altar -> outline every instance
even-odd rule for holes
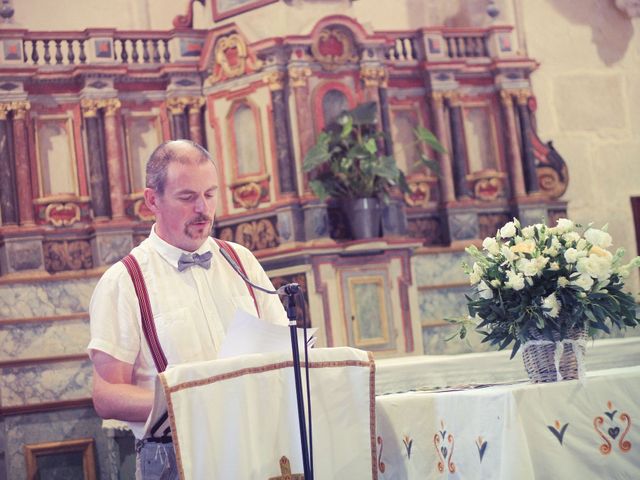
[[[434,478],[495,479],[637,478],[640,474],[640,431],[634,424],[640,413],[640,365],[590,372],[582,382],[577,380],[545,384],[532,384],[525,381],[491,386],[473,384],[454,388],[383,395],[376,397],[377,455],[378,479],[429,479]]]

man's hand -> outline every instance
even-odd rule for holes
[[[92,352],[93,370],[93,401],[95,410],[101,418],[128,421],[145,422],[152,408],[153,398],[153,391],[147,390],[132,384],[132,377],[133,365],[121,361],[101,351],[95,350]]]

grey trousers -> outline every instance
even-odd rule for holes
[[[136,441],[136,480],[178,480],[179,478],[175,453],[172,443],[153,443],[142,440]]]

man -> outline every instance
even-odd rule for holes
[[[144,197],[146,205],[155,215],[156,221],[148,238],[130,252],[139,266],[147,291],[158,341],[168,364],[215,359],[226,330],[237,309],[245,310],[270,322],[287,325],[285,310],[276,295],[267,295],[254,289],[255,301],[245,283],[222,256],[218,245],[210,236],[215,212],[219,182],[217,168],[208,152],[195,143],[185,140],[165,142],[153,152],[147,164]],[[88,349],[94,368],[93,402],[100,417],[127,421],[137,439],[137,478],[178,478],[173,447],[169,439],[144,438],[144,424],[152,408],[154,382],[158,368],[156,351],[150,349],[143,326],[139,297],[127,267],[120,261],[109,268],[98,282],[90,303],[91,340]],[[266,274],[250,251],[238,244],[230,244],[250,279],[258,285],[273,288]]]

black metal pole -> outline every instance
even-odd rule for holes
[[[300,433],[304,475],[304,480],[313,480],[313,472],[310,467],[306,425],[301,376],[300,369],[300,360],[297,333],[297,326],[295,306],[295,292],[288,293],[287,315],[289,322],[293,359],[293,367],[296,393],[298,416]]]

